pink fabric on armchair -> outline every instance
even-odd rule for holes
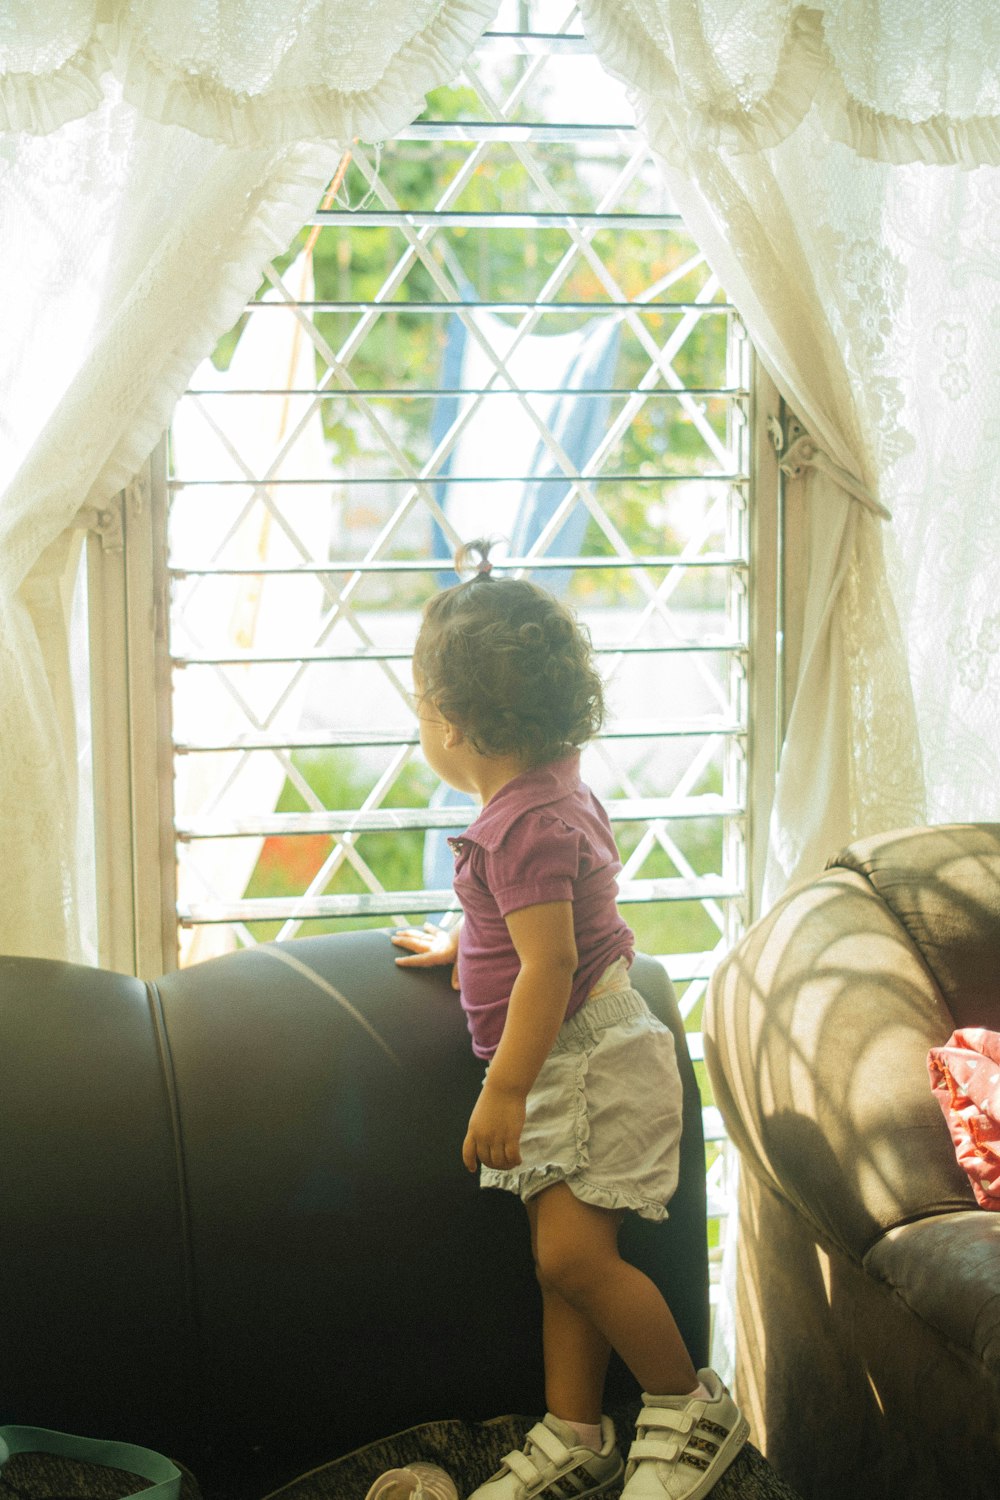
[[[959,1163],[967,1174],[977,1201],[982,1208],[1000,1211],[1000,1033],[982,1028],[965,1028],[954,1031],[945,1046],[930,1049],[927,1060],[932,1090],[937,1098],[949,1127]]]

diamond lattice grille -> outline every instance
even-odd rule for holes
[[[270,268],[258,295],[179,404],[171,436],[169,535],[181,962],[277,936],[416,920],[454,906],[439,846],[469,815],[444,801],[418,750],[408,662],[423,600],[452,577],[447,558],[460,541],[482,534],[505,537],[506,564],[565,595],[591,627],[612,708],[606,735],[584,753],[584,774],[608,806],[623,854],[622,905],[643,950],[662,955],[694,1029],[714,954],[734,936],[745,894],[748,535],[748,348],[737,318],[669,202],[621,96],[590,55],[573,7],[537,0],[488,33],[459,81],[433,95],[421,120],[379,152],[357,146],[311,228]]]

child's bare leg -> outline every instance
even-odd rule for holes
[[[685,1394],[698,1388],[698,1377],[666,1301],[650,1278],[618,1255],[617,1236],[621,1215],[578,1200],[565,1183],[557,1183],[534,1198],[535,1214],[533,1241],[537,1273],[544,1291],[555,1295],[577,1312],[583,1322],[589,1323],[616,1350],[646,1393],[657,1394]]]
[[[543,1344],[546,1402],[548,1411],[566,1421],[597,1425],[601,1420],[603,1392],[611,1349],[607,1340],[588,1318],[569,1303],[557,1292],[543,1287]],[[538,1203],[537,1197],[526,1204],[531,1230],[532,1251],[536,1258]]]

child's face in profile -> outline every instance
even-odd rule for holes
[[[422,683],[416,679],[415,708],[419,724],[420,745],[427,763],[440,779],[457,790],[475,791],[466,773],[467,745],[459,731],[443,717],[432,699],[425,696]]]

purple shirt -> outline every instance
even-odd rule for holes
[[[462,837],[448,839],[456,855],[454,887],[464,912],[458,958],[461,999],[477,1057],[490,1058],[496,1050],[504,1027],[511,988],[521,966],[504,919],[509,912],[544,903],[571,900],[578,960],[565,1017],[579,1010],[600,974],[619,957],[634,957],[634,936],[616,908],[617,876],[621,866],[608,817],[591,791],[579,779],[579,752],[526,771],[499,789]]]

